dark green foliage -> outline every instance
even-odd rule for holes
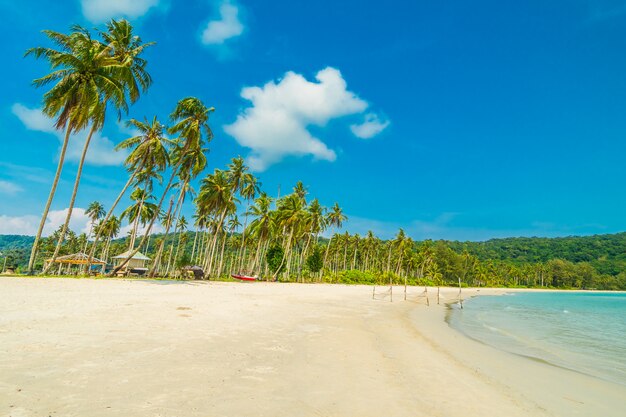
[[[311,272],[316,273],[322,269],[323,265],[323,254],[321,248],[318,246],[316,246],[306,260],[306,264],[308,268]]]
[[[183,253],[178,259],[176,263],[176,267],[177,269],[181,269],[187,266],[191,266],[191,259],[190,254],[186,253]]]
[[[277,245],[274,245],[268,249],[266,256],[266,261],[268,265],[270,270],[275,274],[280,273],[284,268],[284,264],[283,259],[284,255],[284,251],[282,247]],[[280,267],[280,271],[278,270]]]

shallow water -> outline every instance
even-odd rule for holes
[[[621,384],[626,386],[626,293],[529,292],[508,294],[501,296],[481,296],[465,301],[463,309],[453,308],[448,319],[450,325],[470,337],[497,348]]]

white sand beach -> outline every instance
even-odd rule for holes
[[[622,416],[626,388],[499,351],[471,340],[448,327],[444,320],[446,308],[437,304],[433,290],[430,304],[402,301],[402,289],[396,288],[394,302],[372,300],[372,288],[366,286],[71,279],[0,278],[0,416],[272,416],[483,416]],[[459,290],[445,289],[442,295],[451,300]],[[424,289],[410,288],[412,298]],[[481,289],[480,294],[504,292]],[[474,290],[464,290],[465,296],[478,293]]]

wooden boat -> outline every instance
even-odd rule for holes
[[[255,281],[259,278],[257,277],[249,276],[238,274],[231,274],[231,276],[235,279],[236,279],[244,281]]]

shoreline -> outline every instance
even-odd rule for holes
[[[453,313],[449,304],[441,317],[445,327],[421,323],[417,323],[418,328],[437,340],[441,347],[450,351],[454,357],[488,377],[506,386],[553,415],[562,416],[620,416],[626,394],[626,386],[596,376],[555,364],[543,359],[511,352],[476,339],[449,324],[448,315]],[[483,296],[499,296],[514,292],[540,292],[545,290],[511,289],[492,288],[470,294],[466,299]],[[544,291],[557,292],[591,292],[583,290],[551,290]],[[459,336],[464,340],[461,347],[457,346]]]
[[[487,415],[526,416],[618,416],[626,391],[550,365],[537,363],[477,342],[449,327],[445,320],[447,307],[432,297],[430,305],[403,301],[373,301],[371,286],[328,284],[298,284],[158,281],[114,279],[28,279],[0,278],[0,289],[6,297],[0,304],[0,353],[0,415],[23,416],[39,415],[144,416],[206,415],[311,416],[411,416],[482,417]],[[464,296],[507,293],[510,289],[479,289],[464,289]],[[442,288],[442,296],[453,299],[459,288]],[[424,287],[409,287],[409,294],[416,297]]]

